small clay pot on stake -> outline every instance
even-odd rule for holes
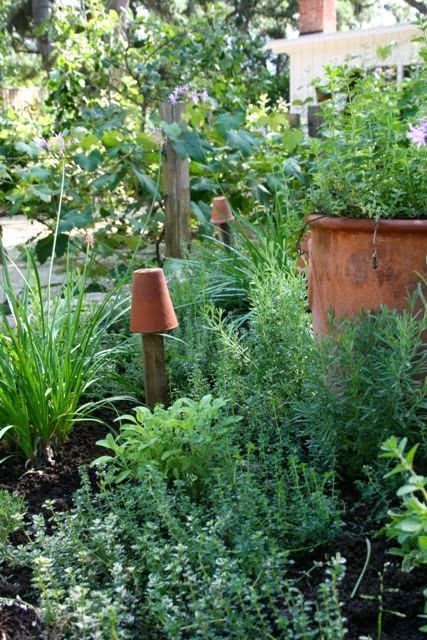
[[[211,223],[216,225],[220,232],[221,241],[228,246],[231,246],[232,236],[232,231],[229,223],[235,219],[233,215],[229,204],[225,197],[220,196],[213,199],[211,207]]]
[[[170,296],[163,270],[158,268],[136,270],[133,274],[130,328],[132,332],[142,334],[144,358],[144,376],[146,405],[152,410],[156,404],[170,405],[170,401],[165,362],[164,345],[163,333],[179,326]]]

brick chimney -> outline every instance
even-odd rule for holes
[[[299,23],[300,35],[304,35],[321,32],[330,33],[336,31],[336,0],[299,0],[299,10],[300,16]]]

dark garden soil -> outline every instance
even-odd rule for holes
[[[424,621],[418,617],[423,611],[423,589],[427,587],[427,577],[423,571],[401,572],[399,560],[388,554],[389,546],[384,539],[376,539],[369,535],[372,547],[369,564],[355,597],[350,597],[363,568],[366,557],[365,535],[350,534],[350,531],[365,531],[368,517],[361,509],[352,515],[348,531],[326,548],[319,548],[296,559],[293,572],[301,578],[299,585],[309,598],[315,595],[316,587],[324,577],[324,560],[338,552],[346,561],[346,573],[340,592],[349,631],[346,640],[359,640],[360,636],[370,637],[374,640],[424,640],[426,636],[417,629]],[[55,510],[66,510],[70,508],[73,494],[80,485],[79,467],[90,463],[101,451],[95,442],[106,434],[106,428],[97,424],[81,424],[74,429],[64,449],[57,457],[53,466],[46,465],[37,469],[26,469],[24,464],[11,460],[0,466],[0,487],[19,491],[27,500],[29,507],[29,516],[44,511],[43,503],[47,500],[53,501]],[[37,613],[36,602],[31,587],[31,572],[26,568],[13,569],[3,565],[0,569],[0,597],[10,599],[9,604],[0,605],[0,640],[37,640],[45,637]],[[18,536],[14,539],[17,543],[25,541]],[[381,636],[377,634],[381,623]],[[315,562],[320,565],[313,569]]]
[[[102,451],[95,442],[105,436],[107,427],[94,423],[76,425],[64,448],[56,457],[53,465],[47,464],[36,469],[26,469],[25,464],[11,458],[0,466],[0,488],[17,491],[24,496],[28,504],[28,516],[43,512],[49,513],[42,506],[48,500],[53,502],[53,508],[58,511],[68,510],[72,503],[72,495],[80,486],[79,466],[87,465],[95,458],[99,456]],[[3,565],[0,569],[0,597],[14,599],[10,605],[0,605],[0,640],[35,640],[43,637],[41,625],[37,615],[37,610],[32,607],[36,605],[31,588],[31,572],[26,568],[12,569]],[[15,543],[25,542],[24,536],[16,535]],[[22,599],[22,603],[16,603],[15,599]]]
[[[318,549],[296,561],[295,571],[301,578],[300,588],[310,597],[315,597],[317,585],[325,578],[325,559],[340,553],[345,560],[346,573],[340,589],[340,599],[343,604],[343,612],[346,619],[348,631],[345,640],[359,640],[360,636],[369,637],[373,640],[425,640],[426,635],[418,630],[426,621],[418,617],[423,611],[423,591],[427,586],[427,578],[425,571],[419,570],[408,573],[401,572],[399,560],[389,554],[390,545],[383,539],[374,539],[370,536],[371,552],[368,567],[353,598],[351,596],[364,567],[366,556],[366,541],[364,537],[344,535],[332,543],[328,549]],[[313,571],[313,563],[319,563],[319,567]],[[381,634],[377,633],[381,624]]]

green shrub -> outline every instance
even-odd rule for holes
[[[26,504],[24,498],[17,494],[13,494],[6,490],[0,490],[0,562],[2,562],[5,556],[6,551],[6,547],[10,539],[11,534],[23,527],[24,519],[26,511]]]
[[[173,386],[177,393],[188,391],[196,398],[199,389],[230,399],[230,411],[244,417],[240,431],[243,443],[252,442],[257,445],[260,440],[266,439],[277,445],[287,430],[286,422],[291,404],[300,397],[304,379],[314,346],[309,315],[307,311],[305,277],[287,265],[283,268],[274,268],[254,277],[250,289],[250,311],[244,321],[204,300],[202,305],[197,305],[198,283],[206,281],[197,277],[181,283],[176,278],[172,282],[172,295],[182,303],[177,308],[180,325],[176,335],[179,340],[170,340],[168,346],[169,369]]]
[[[120,433],[115,437],[110,433],[96,444],[111,450],[113,454],[100,457],[93,464],[100,466],[107,464],[111,466],[114,480],[120,482],[126,479],[139,479],[145,472],[145,466],[155,466],[169,481],[180,480],[188,482],[196,489],[202,481],[208,477],[213,469],[229,461],[233,456],[231,425],[240,419],[223,415],[222,409],[227,405],[222,398],[213,399],[209,394],[197,402],[188,398],[177,399],[168,410],[158,404],[153,411],[145,407],[135,408],[135,416],[127,415],[121,417]]]
[[[236,466],[233,483],[220,481],[210,486],[209,499],[213,510],[218,514],[220,525],[219,531],[225,536],[231,536],[234,546],[239,549],[250,544],[252,531],[261,530],[284,549],[294,552],[326,544],[337,536],[341,529],[341,505],[335,490],[333,473],[321,474],[298,460],[296,456],[285,457],[281,450],[261,458],[249,453],[240,466]]]
[[[422,129],[425,116],[425,89],[427,77],[427,32],[424,26],[424,33],[419,39],[421,43],[420,51],[421,63],[398,87],[385,73],[356,71],[352,65],[328,69],[328,79],[325,88],[333,97],[322,105],[323,137],[312,141],[312,149],[315,158],[312,170],[312,186],[308,194],[309,212],[337,216],[378,219],[385,218],[425,218],[427,209],[427,148],[422,144],[418,146],[409,140],[412,127]]]
[[[54,630],[56,639],[100,639],[195,640],[200,637],[213,640],[223,637],[239,640],[258,640],[262,638],[336,640],[344,638],[344,622],[340,608],[338,586],[343,574],[343,566],[338,557],[330,564],[326,581],[320,585],[318,598],[305,599],[294,579],[287,575],[288,553],[282,543],[266,532],[249,511],[239,518],[223,523],[223,514],[191,501],[186,493],[168,491],[163,479],[155,469],[146,467],[144,481],[136,485],[121,483],[115,490],[92,495],[85,480],[82,490],[77,493],[75,506],[70,512],[53,515],[54,534],[49,533],[42,517],[35,519],[35,539],[20,555],[20,562],[29,562],[34,572],[34,583],[40,596],[41,616],[48,630]],[[245,527],[245,517],[252,519],[252,527]],[[238,508],[238,495],[233,509]]]
[[[402,474],[407,482],[398,489],[397,494],[402,500],[402,508],[399,512],[395,511],[389,512],[390,521],[382,531],[389,539],[396,540],[400,546],[391,550],[393,554],[403,558],[402,563],[403,570],[409,571],[415,567],[427,565],[427,478],[415,472],[413,466],[414,457],[419,445],[414,445],[409,452],[405,452],[408,440],[404,438],[399,441],[393,436],[386,441],[380,448],[384,452],[380,457],[394,459],[399,463],[385,477]]]
[[[97,406],[113,399],[82,402],[85,395],[98,378],[107,373],[110,359],[121,345],[103,350],[100,345],[104,332],[129,310],[129,302],[117,288],[107,293],[100,303],[90,306],[86,301],[86,267],[80,272],[73,268],[70,258],[67,262],[65,282],[58,292],[51,292],[50,281],[46,292],[42,287],[37,266],[32,256],[27,254],[27,271],[22,292],[18,293],[14,290],[9,274],[7,257],[3,251],[3,284],[10,316],[3,304],[0,308],[0,429],[11,427],[3,434],[2,441],[7,447],[17,449],[29,459],[51,454],[49,449],[63,444],[75,422],[90,417]]]
[[[381,443],[394,432],[399,437],[407,436],[411,442],[421,442],[424,450],[427,442],[426,418],[427,414],[426,389],[427,352],[424,348],[423,335],[427,328],[427,317],[424,307],[415,318],[413,306],[410,311],[399,314],[384,307],[377,314],[369,313],[344,323],[336,335],[318,342],[313,352],[303,380],[302,399],[294,404],[294,429],[303,436],[314,460],[323,468],[336,468],[346,477],[360,477],[363,465],[378,466],[376,453]]]

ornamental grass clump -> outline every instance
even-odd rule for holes
[[[107,400],[85,402],[84,398],[90,388],[109,367],[110,360],[121,345],[103,350],[101,342],[104,332],[128,311],[129,301],[116,289],[106,294],[102,302],[90,307],[85,297],[87,260],[81,273],[72,266],[71,258],[67,260],[66,279],[59,291],[53,292],[49,283],[47,291],[42,288],[38,268],[32,255],[27,252],[27,271],[25,276],[21,273],[24,285],[21,293],[16,293],[11,280],[6,253],[2,251],[3,262],[2,273],[6,304],[0,306],[0,435],[0,446],[8,450],[18,450],[28,459],[51,458],[53,449],[62,445],[76,422],[93,417],[94,409]]]

